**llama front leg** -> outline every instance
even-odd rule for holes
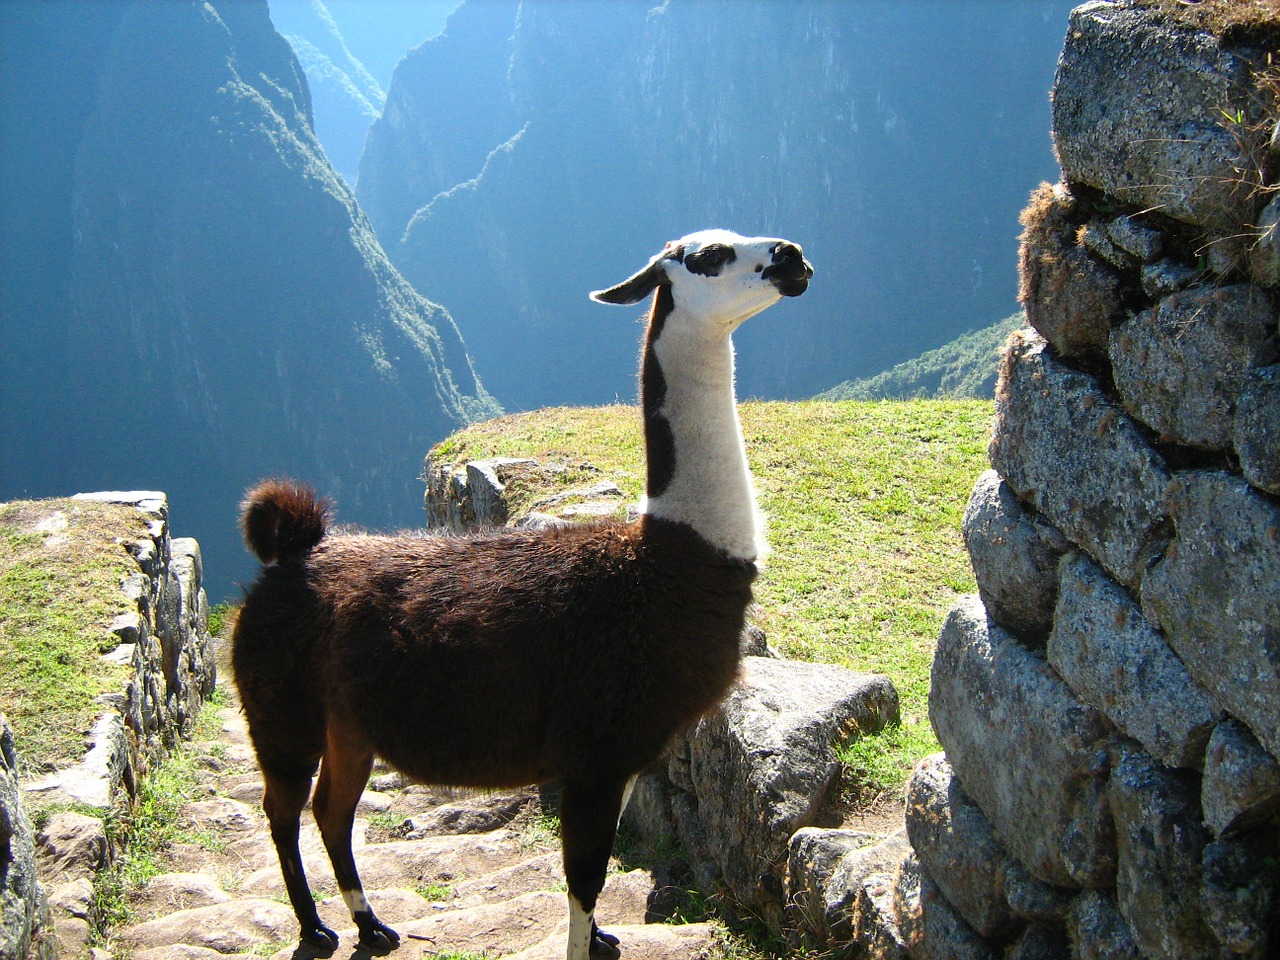
[[[331,727],[313,802],[313,809],[342,896],[359,930],[359,945],[372,952],[382,953],[396,948],[401,940],[398,933],[377,918],[365,896],[352,851],[351,836],[355,811],[372,767],[373,757],[370,752],[347,744]]]
[[[263,808],[269,822],[271,834],[277,853],[289,899],[301,928],[301,941],[325,951],[335,950],[339,944],[338,935],[321,922],[306,879],[299,847],[300,815],[310,793],[311,775],[284,775],[263,766],[264,784]]]
[[[560,811],[564,867],[568,887],[569,929],[566,953],[568,960],[616,960],[620,955],[617,938],[600,930],[594,920],[595,905],[604,884],[609,858],[611,854],[627,781],[599,782],[565,781],[560,802]]]

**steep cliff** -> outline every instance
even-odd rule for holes
[[[13,3],[5,8],[2,199],[4,356],[1,360],[0,495],[49,495],[92,487],[165,487],[204,544],[215,597],[251,572],[235,533],[236,504],[245,484],[266,473],[297,473],[341,498],[345,520],[385,526],[416,520],[415,476],[421,452],[459,423],[493,410],[449,314],[418,296],[386,260],[352,194],[326,160],[311,129],[311,100],[297,60],[269,21],[265,0],[229,3]]]
[[[629,325],[593,310],[584,293],[625,276],[639,250],[706,224],[788,237],[803,243],[824,279],[780,327],[770,322],[742,334],[738,346],[744,390],[771,396],[810,396],[852,376],[871,374],[1010,312],[1015,296],[1013,219],[1029,187],[1052,173],[1046,95],[1066,19],[1067,4],[826,2],[783,4],[753,0],[728,6],[695,0],[610,3],[468,3],[452,15],[444,35],[410,53],[393,77],[384,114],[371,130],[358,191],[391,257],[417,287],[451,305],[493,393],[510,406],[613,400],[630,378],[634,337]]]

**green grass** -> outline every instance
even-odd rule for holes
[[[874,402],[744,403],[739,410],[760,503],[767,517],[772,552],[757,583],[755,619],[782,655],[890,675],[900,695],[903,721],[871,745],[845,747],[845,758],[867,791],[875,795],[902,782],[916,760],[939,748],[926,719],[931,655],[946,612],[958,596],[977,589],[958,529],[974,481],[987,466],[986,449],[994,405],[978,400],[911,400]],[[630,498],[639,498],[643,484],[643,454],[636,408],[615,406],[598,408],[562,408],[515,415],[472,426],[445,440],[433,451],[438,460],[450,462],[493,456],[528,456],[576,467],[558,488],[580,486],[585,474],[600,479],[584,462],[615,481]]]
[[[16,501],[0,505],[0,708],[13,724],[24,774],[77,761],[85,750],[85,736],[103,709],[93,698],[120,689],[129,671],[128,665],[110,665],[100,656],[115,644],[106,627],[131,606],[120,588],[123,579],[139,569],[119,538],[146,535],[145,527],[134,509],[120,505],[70,500]],[[40,522],[53,514],[65,522],[41,530]]]

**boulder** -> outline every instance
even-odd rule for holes
[[[1019,250],[1020,301],[1030,325],[1064,358],[1105,357],[1111,324],[1122,316],[1121,284],[1117,276],[1076,240],[1079,223],[1075,198],[1065,186],[1044,184],[1034,192],[1021,218],[1024,227]]]
[[[1261,825],[1270,819],[1280,808],[1280,762],[1261,748],[1246,727],[1232,720],[1226,720],[1214,729],[1206,752],[1201,790],[1201,801],[1206,824],[1219,837],[1235,835]]]
[[[992,619],[1025,638],[1041,638],[1050,630],[1058,587],[1057,561],[1071,547],[1064,537],[1052,526],[1022,507],[1010,486],[993,469],[980,476],[974,487],[962,521],[962,532],[975,574],[980,595]]]
[[[922,867],[938,886],[948,901],[977,933],[984,937],[1000,936],[1013,930],[1014,922],[1005,894],[1004,879],[1009,858],[987,819],[959,785],[944,754],[936,754],[919,761],[908,786],[905,829]]]
[[[1260,831],[1255,835],[1238,839],[1212,841],[1205,846],[1202,861],[1202,884],[1200,902],[1206,923],[1220,944],[1234,955],[1249,957],[1268,957],[1267,947],[1280,885],[1280,872],[1276,870],[1277,840],[1274,831]]]
[[[1134,422],[1106,396],[1092,377],[1064,366],[1040,337],[1014,334],[1006,351],[997,392],[996,421],[989,450],[991,462],[1022,501],[1030,504],[1070,540],[1088,551],[1113,577],[1131,588],[1139,581],[1147,559],[1160,544],[1164,492],[1170,478],[1162,458],[1151,448]]]
[[[921,892],[924,957],[942,957],[952,960],[1000,960],[1001,952],[989,945],[967,925],[962,916],[950,904],[927,873],[922,873]]]
[[[1076,698],[1046,662],[989,619],[978,596],[962,599],[949,613],[939,639],[933,663],[929,716],[959,783],[990,821],[1003,846],[1040,880],[1063,887],[1099,887],[1111,884],[1115,867],[1115,840],[1105,790],[1111,729],[1105,717]]]
[[[1245,56],[1231,52],[1218,37],[1174,24],[1158,7],[1096,0],[1073,9],[1052,92],[1052,136],[1066,182],[1087,184],[1132,207],[1155,210],[1220,236],[1236,235],[1255,222],[1259,181],[1258,165],[1250,163],[1241,140],[1222,119],[1236,108],[1248,114],[1253,110],[1250,66]]]
[[[37,857],[43,877],[60,879],[89,878],[110,864],[112,853],[103,821],[99,818],[71,811],[53,813],[37,837]]]
[[[1280,494],[1280,364],[1253,370],[1240,389],[1232,425],[1232,443],[1240,461],[1241,470],[1246,479],[1257,488],[1272,494]]]
[[[783,870],[791,836],[802,827],[815,824],[831,803],[840,772],[835,747],[858,736],[875,733],[898,716],[897,692],[886,676],[856,673],[840,667],[746,656],[741,677],[719,711],[702,719],[673,746],[666,773],[671,789],[664,797],[662,787],[641,789],[651,797],[636,804],[635,816],[670,814],[670,823],[640,823],[642,833],[676,838],[687,850],[702,884],[723,883],[738,902],[758,912],[776,929],[782,924]]]
[[[1238,720],[1246,724],[1269,753],[1280,756],[1280,624],[1280,593],[1276,589],[1275,573],[1280,567],[1280,506],[1230,474],[1213,471],[1191,471],[1178,475],[1169,486],[1166,508],[1176,531],[1163,555],[1146,574],[1141,591],[1142,609],[1149,619],[1162,626],[1169,643],[1201,687]]]
[[[1103,712],[1124,733],[1142,743],[1146,749],[1167,766],[1200,769],[1204,764],[1204,750],[1219,715],[1213,700],[1199,688],[1160,632],[1143,616],[1138,603],[1086,556],[1077,552],[1063,559],[1057,607],[1047,649],[1048,660],[1079,698]]]
[[[1135,745],[1122,745],[1111,779],[1109,793],[1116,826],[1118,853],[1116,884],[1117,909],[1127,922],[1137,947],[1146,956],[1190,960],[1211,956],[1217,952],[1217,941],[1207,924],[1200,904],[1202,861],[1208,837],[1201,822],[1197,784],[1192,774],[1166,769]]]
[[[1081,960],[1143,960],[1126,920],[1122,917],[1111,894],[1091,889],[1079,895],[1072,904],[1066,916],[1066,929],[1071,942],[1076,945],[1076,956]]]
[[[869,877],[893,872],[910,851],[910,845],[902,831],[884,839],[855,831],[807,827],[795,832],[789,843],[787,878],[788,915],[794,924],[818,942],[834,947],[858,940],[859,909],[864,897],[864,885]],[[877,911],[885,905],[877,900]]]
[[[1127,411],[1165,438],[1187,446],[1221,451],[1230,446],[1237,400],[1250,371],[1275,361],[1280,354],[1276,333],[1276,310],[1269,296],[1251,284],[1240,284],[1224,287],[1199,287],[1172,294],[1111,331],[1109,351],[1115,383]]]

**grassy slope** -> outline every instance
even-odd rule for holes
[[[869,378],[844,382],[818,396],[818,400],[861,400],[927,398],[993,398],[999,359],[1009,334],[1026,323],[1025,315],[1019,312],[992,325],[963,335],[953,341]]]
[[[0,707],[14,727],[23,767],[28,771],[76,762],[84,751],[84,737],[102,710],[94,696],[119,690],[129,671],[128,665],[110,665],[99,655],[113,646],[106,627],[129,606],[120,583],[138,568],[119,539],[147,534],[136,510],[119,505],[70,500],[0,503]],[[38,529],[41,520],[56,513],[67,521],[65,529]]]
[[[890,674],[902,698],[903,727],[885,737],[886,759],[854,753],[849,759],[873,768],[869,777],[887,786],[919,757],[938,748],[926,720],[931,654],[945,614],[957,595],[976,589],[959,533],[960,520],[975,478],[986,468],[986,448],[993,409],[990,401],[912,401],[895,402],[746,403],[740,413],[760,501],[767,516],[773,551],[758,583],[756,620],[783,655]],[[516,415],[469,427],[440,444],[434,454],[443,462],[491,456],[531,456],[575,466],[586,461],[606,472],[631,497],[642,492],[643,465],[637,410],[617,406],[601,408],[563,408]],[[566,485],[583,485],[585,473],[569,470]]]

